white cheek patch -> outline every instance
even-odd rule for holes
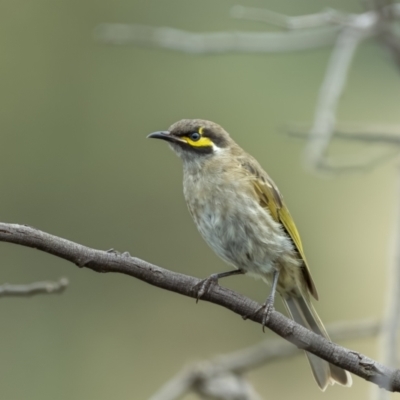
[[[216,154],[220,153],[224,151],[224,149],[217,146],[214,143],[212,144],[213,152]]]

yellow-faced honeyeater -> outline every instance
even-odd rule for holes
[[[221,126],[209,121],[196,119],[192,120],[185,119],[175,123],[168,130],[152,133],[147,137],[165,140],[181,159],[183,163],[183,189],[188,208],[199,231],[210,247],[224,260],[236,270],[213,275],[202,281],[198,291],[198,299],[220,278],[237,274],[246,274],[261,278],[272,285],[271,293],[264,305],[264,319],[272,309],[276,290],[280,294],[289,313],[294,320],[308,329],[329,339],[328,335],[311,302],[311,296],[318,300],[317,291],[309,270],[298,231],[277,187],[257,161],[237,144]],[[328,384],[338,383],[342,385],[351,386],[352,380],[348,372],[310,353],[306,353],[316,382],[321,389],[325,390]]]

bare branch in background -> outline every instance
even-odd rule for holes
[[[400,127],[396,126],[368,125],[340,125],[335,128],[330,142],[339,140],[358,143],[388,145],[389,149],[382,154],[367,157],[353,156],[353,165],[342,163],[341,167],[337,166],[334,171],[337,173],[344,173],[353,170],[359,172],[374,169],[379,165],[399,155],[400,137]],[[293,124],[284,130],[290,136],[299,138],[309,140],[310,127],[304,124]]]
[[[167,27],[154,27],[136,24],[117,24],[105,23],[96,27],[94,34],[95,39],[104,43],[118,45],[124,45],[133,44],[146,47],[154,47],[194,54],[220,54],[230,52],[255,53],[288,52],[311,49],[328,46],[334,42],[338,31],[337,27],[326,27],[315,32],[314,30],[297,32],[227,32],[195,33]]]
[[[243,379],[243,374],[268,363],[281,359],[295,356],[302,353],[296,347],[280,339],[269,339],[248,348],[216,357],[210,361],[199,362],[185,368],[169,381],[155,394],[148,400],[176,400],[190,392],[194,392],[206,398],[226,400],[236,399],[245,400],[255,400],[260,398],[253,388]],[[355,322],[335,323],[327,327],[332,340],[336,341],[358,339],[375,336],[380,332],[380,324],[376,321],[367,320]]]
[[[244,377],[230,372],[221,370],[211,362],[204,361],[185,368],[163,386],[158,392],[151,396],[149,400],[175,400],[179,399],[186,394],[193,392],[201,396],[202,399],[219,400],[262,400],[262,399]]]
[[[306,29],[324,27],[331,22],[333,15],[337,13],[335,10],[329,9],[323,11],[319,13],[301,16],[289,16],[282,14],[263,8],[248,7],[239,5],[237,5],[231,8],[230,13],[231,17],[239,19],[261,22],[279,27],[290,30],[301,29]]]
[[[120,273],[134,277],[155,286],[190,297],[197,298],[193,287],[201,281],[196,278],[170,271],[137,258],[93,249],[24,225],[0,223],[0,242],[5,242],[17,244],[37,249],[67,260],[81,267],[85,267],[97,272],[103,273],[108,272]],[[298,347],[351,372],[390,391],[400,392],[400,371],[383,365],[357,352],[345,348],[333,343],[301,326],[290,319],[273,310],[265,325],[274,332]],[[222,306],[261,325],[263,317],[261,313],[256,313],[259,308],[258,303],[236,292],[216,285],[211,292],[205,293],[202,299]]]
[[[371,10],[361,14],[347,14],[338,12],[334,10],[327,10],[318,14],[296,17],[291,17],[270,11],[255,8],[236,6],[232,9],[232,15],[236,17],[264,22],[288,29],[298,29],[327,26],[330,22],[342,27],[333,50],[318,98],[313,125],[311,129],[305,153],[305,162],[313,169],[327,172],[338,171],[345,171],[364,168],[366,164],[344,164],[327,157],[327,150],[335,133],[337,108],[340,97],[344,90],[349,69],[355,52],[359,44],[366,38],[376,35],[391,52],[395,61],[400,65],[400,37],[393,32],[391,23],[394,18],[399,18],[400,5],[387,1],[376,1],[371,3]]]
[[[393,146],[400,146],[400,125],[378,125],[340,124],[335,127],[332,139],[337,140],[351,141],[355,142],[377,144],[381,144]],[[295,123],[283,128],[283,131],[287,133],[290,136],[305,139],[309,136],[310,126],[307,124]]]
[[[333,10],[329,10],[324,13],[301,17],[288,17],[268,11],[260,14],[265,21],[273,24],[282,26],[287,28],[307,26],[307,22],[302,23],[302,18],[313,26],[320,26],[329,22],[337,24],[343,28],[336,41],[320,91],[315,112],[314,119],[305,153],[305,162],[313,169],[327,172],[338,171],[345,171],[364,168],[366,164],[344,164],[335,162],[332,158],[327,158],[327,151],[335,132],[337,107],[345,86],[348,73],[353,57],[358,46],[365,38],[376,36],[390,49],[396,62],[400,64],[400,47],[398,43],[398,37],[393,32],[391,23],[394,18],[398,18],[400,9],[398,4],[394,5],[389,2],[380,2],[380,4],[369,11],[361,14],[346,14],[337,12]],[[251,9],[238,9],[248,17],[255,16],[255,11]],[[306,19],[312,17],[310,21]]]
[[[336,41],[320,91],[313,122],[305,152],[305,162],[312,169],[324,172],[346,171],[364,169],[364,164],[345,163],[327,156],[327,151],[335,133],[336,115],[339,99],[344,90],[349,69],[356,49],[363,40],[370,37],[377,37],[383,45],[389,49],[396,63],[400,66],[400,39],[393,26],[393,20],[400,18],[400,4],[381,0],[372,0],[367,5],[368,11],[358,14],[349,14],[330,9],[314,14],[294,17],[281,14],[270,10],[236,5],[231,10],[231,17],[262,22],[290,30],[286,32],[241,32],[195,33],[169,28],[152,27],[134,24],[100,24],[95,31],[95,38],[102,42],[112,44],[132,44],[162,48],[189,53],[206,54],[210,53],[217,54],[229,52],[252,52],[259,53],[296,51],[312,49],[332,44]]]
[[[52,294],[61,293],[65,290],[69,283],[67,278],[61,278],[55,282],[50,281],[36,282],[28,284],[9,284],[7,283],[0,285],[0,297],[28,297],[39,294]]]
[[[318,28],[332,23],[342,27],[333,50],[318,98],[314,119],[305,153],[305,161],[312,169],[326,172],[339,171],[345,171],[364,168],[366,164],[344,164],[335,162],[332,158],[327,158],[327,150],[335,133],[337,107],[345,86],[348,73],[354,54],[359,44],[366,38],[376,36],[390,49],[396,61],[400,64],[400,47],[398,43],[398,36],[394,35],[391,24],[392,20],[399,17],[400,6],[391,4],[391,2],[373,2],[371,10],[361,14],[347,14],[338,12],[334,10],[327,10],[321,13],[306,16],[290,17],[267,10],[262,10],[253,8],[237,6],[232,9],[233,15],[237,17],[265,22],[277,26],[283,27],[287,29]]]

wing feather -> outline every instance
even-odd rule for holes
[[[300,236],[292,217],[288,209],[284,203],[283,198],[274,182],[256,163],[251,163],[247,160],[241,163],[248,173],[254,186],[255,191],[259,198],[260,205],[268,210],[275,221],[280,222],[291,239],[300,256],[304,263],[303,271],[303,275],[309,290],[315,299],[318,299],[318,294],[309,269],[306,259]]]

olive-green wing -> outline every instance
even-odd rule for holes
[[[278,189],[270,177],[259,167],[255,165],[247,163],[241,164],[251,175],[253,184],[261,206],[269,210],[271,215],[275,221],[280,222],[290,237],[304,263],[303,274],[309,290],[315,299],[318,299],[318,294],[309,269],[307,263],[304,252],[299,233],[291,216],[289,211],[283,201],[283,199]]]

